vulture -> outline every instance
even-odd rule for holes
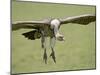
[[[54,48],[56,40],[63,41],[64,41],[64,37],[63,35],[59,33],[59,30],[60,26],[66,25],[66,24],[70,23],[74,23],[80,25],[87,25],[92,22],[96,21],[96,15],[94,14],[82,14],[84,15],[72,16],[64,18],[50,18],[41,20],[29,21],[16,21],[12,23],[12,32],[13,30],[26,29],[33,29],[32,31],[26,32],[22,34],[22,35],[31,40],[40,39],[41,37],[41,46],[43,49],[44,50],[43,59],[46,65],[47,63],[47,56],[46,41],[46,37],[50,37],[50,44],[51,52],[50,57],[52,58],[55,63],[56,63],[56,60]]]

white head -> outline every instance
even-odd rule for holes
[[[56,39],[60,41],[64,41],[64,36],[59,33],[59,29],[60,21],[57,19],[53,19],[51,22],[51,29],[54,29],[54,33],[56,37]]]
[[[53,30],[55,26],[57,29],[60,24],[60,21],[57,19],[53,19],[51,22],[51,27]]]

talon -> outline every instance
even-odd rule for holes
[[[56,64],[56,59],[55,54],[53,51],[50,55],[50,58],[51,56],[53,60]]]

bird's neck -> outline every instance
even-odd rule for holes
[[[60,21],[57,19],[53,19],[51,22],[51,28],[55,30],[54,31],[55,36],[61,35],[59,33],[59,29]]]
[[[55,26],[54,28],[54,32],[56,39],[59,35],[60,36],[59,30],[58,26]]]

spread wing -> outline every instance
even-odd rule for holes
[[[23,29],[27,28],[25,29],[37,29],[43,26],[44,25],[49,25],[49,21],[51,20],[44,20],[42,21],[17,21],[13,23],[12,24],[12,30],[16,30],[24,28]]]
[[[85,25],[90,24],[88,23],[96,21],[96,16],[93,14],[84,14],[86,15],[81,15],[77,16],[69,17],[63,19],[59,19],[61,22],[61,24],[73,23]]]

